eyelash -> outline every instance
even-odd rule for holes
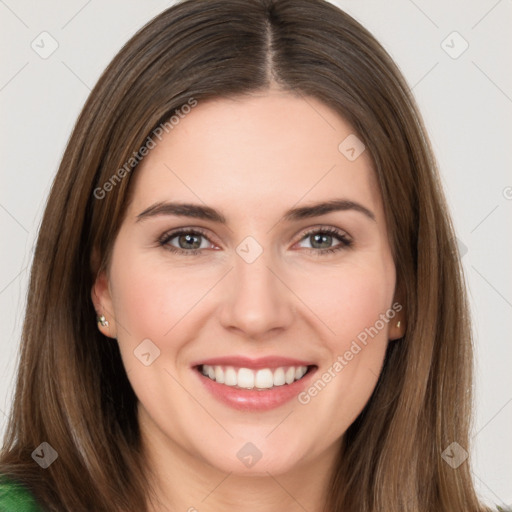
[[[350,248],[352,245],[352,241],[340,230],[330,227],[323,228],[317,228],[307,232],[303,235],[299,242],[315,234],[326,234],[337,237],[341,242],[341,243],[335,247],[323,249],[305,248],[310,252],[318,256],[337,252],[344,249]],[[158,239],[158,244],[165,249],[173,253],[191,256],[200,255],[204,249],[199,249],[185,250],[169,245],[170,240],[184,234],[191,234],[200,235],[210,241],[205,232],[198,228],[187,228],[165,233]]]

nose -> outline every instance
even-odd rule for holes
[[[232,331],[236,331],[251,339],[264,339],[272,332],[274,336],[278,331],[286,329],[293,320],[295,308],[294,295],[286,282],[286,277],[281,267],[270,257],[270,251],[264,251],[254,262],[249,262],[237,254],[234,258],[234,268],[228,275],[224,283],[222,304],[220,314],[220,320],[224,328]]]

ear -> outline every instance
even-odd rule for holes
[[[91,297],[98,317],[103,315],[108,323],[108,325],[102,325],[99,321],[97,324],[99,329],[106,337],[117,338],[117,328],[114,315],[113,303],[107,273],[105,270],[100,270],[97,275],[91,290]]]
[[[396,340],[404,337],[406,330],[406,320],[407,318],[405,302],[405,291],[402,286],[398,283],[392,305],[392,310],[395,311],[395,315],[389,322],[388,336],[390,340]]]

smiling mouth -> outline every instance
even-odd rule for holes
[[[269,390],[290,385],[297,381],[302,379],[305,375],[317,368],[316,365],[302,366],[283,366],[276,368],[261,368],[257,370],[248,369],[250,368],[216,365],[199,365],[194,368],[206,377],[220,384],[238,389],[251,390]]]

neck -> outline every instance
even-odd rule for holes
[[[223,471],[170,439],[161,432],[144,428],[142,423],[141,430],[145,459],[152,472],[151,481],[154,498],[148,508],[148,512],[219,512],[235,512],[243,508],[244,512],[281,512],[285,510],[289,512],[324,512],[329,480],[333,470],[339,448],[339,443],[315,458],[296,465],[287,473],[273,474],[267,471],[249,475]]]

